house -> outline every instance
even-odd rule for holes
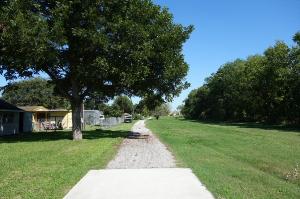
[[[31,113],[23,110],[1,99],[0,100],[0,135],[5,135],[16,134],[20,132],[31,132],[32,130]]]
[[[19,107],[19,108],[27,111],[32,113],[32,119],[33,129],[36,131],[46,130],[59,129],[71,129],[72,127],[72,113],[70,110],[64,109],[48,109],[42,106],[22,106],[24,107]]]

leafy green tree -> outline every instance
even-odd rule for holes
[[[292,48],[290,52],[290,64],[289,62],[290,70],[290,74],[288,80],[288,88],[287,107],[288,105],[287,113],[288,121],[294,121],[294,123],[300,124],[300,72],[300,32],[298,32],[294,37],[294,42],[298,44]]]
[[[184,106],[183,104],[179,105],[178,105],[176,109],[176,111],[179,112],[177,113],[181,115],[182,110]]]
[[[69,104],[67,100],[54,94],[54,86],[46,80],[41,78],[35,78],[33,79],[20,81],[11,83],[6,86],[2,88],[2,98],[7,101],[15,105],[20,106],[30,106],[41,105],[51,109],[60,108],[70,108]]]
[[[264,91],[260,80],[262,79],[261,74],[263,73],[265,62],[265,57],[260,55],[254,55],[256,56],[252,56],[248,57],[245,63],[244,73],[242,82],[239,83],[242,84],[242,85],[240,89],[243,90],[243,95],[239,95],[242,100],[240,104],[243,109],[245,113],[245,117],[246,121],[261,121],[263,118],[262,108],[264,107],[264,100],[263,95]]]
[[[165,103],[161,104],[162,105],[156,107],[153,112],[152,114],[155,116],[168,116],[171,112],[171,108],[169,104],[168,103]]]
[[[264,54],[266,58],[266,63],[265,61],[264,69],[261,75],[260,81],[263,92],[262,98],[264,99],[264,106],[262,107],[263,113],[266,121],[273,123],[279,121],[277,120],[282,120],[282,115],[285,115],[287,110],[285,110],[286,96],[288,87],[287,82],[289,74],[289,55],[290,49],[286,44],[282,42],[278,42],[275,46],[267,49]]]
[[[108,100],[100,94],[95,94],[94,92],[94,94],[89,96],[85,98],[84,103],[84,107],[87,111],[89,109],[92,110],[101,110],[101,106],[107,102]]]
[[[89,100],[85,100],[84,103],[84,109],[87,110],[95,110],[99,109],[99,106],[97,102],[95,101],[97,100],[91,99],[87,99]]]
[[[123,114],[122,111],[119,106],[113,105],[105,105],[102,110],[103,110],[105,116],[108,117],[119,117]]]
[[[294,35],[293,40],[296,44],[297,42],[297,46],[296,49],[297,47],[299,51],[300,43],[300,32],[298,32]]]
[[[126,0],[122,1],[102,0],[71,0],[67,1],[49,0],[38,1],[28,0],[1,1],[0,19],[1,23],[0,28],[0,72],[9,80],[21,77],[27,77],[42,72],[47,74],[55,86],[55,91],[70,101],[72,110],[73,130],[73,139],[77,140],[82,139],[80,114],[83,100],[97,93],[105,98],[111,98],[120,94],[140,96],[151,95],[170,100],[188,86],[185,77],[189,68],[185,62],[182,53],[182,45],[188,38],[193,28],[190,26],[186,27],[173,23],[173,16],[165,9],[153,4],[150,0]]]
[[[289,123],[300,124],[300,46],[300,32],[294,36],[294,40],[297,45],[292,47],[287,46],[284,42],[278,42],[273,46],[265,50],[263,55],[250,56],[245,60],[238,59],[232,62],[227,63],[220,67],[218,71],[207,78],[203,86],[191,92],[185,102],[182,112],[186,118],[226,121],[255,121],[273,123],[278,123],[282,122]]]
[[[131,100],[130,101],[129,97],[125,96],[117,96],[112,105],[112,107],[116,107],[115,108],[120,110],[121,112],[121,114],[126,113],[132,113],[133,111],[133,104]]]
[[[115,116],[113,112],[113,110],[111,106],[105,103],[101,103],[100,105],[99,103],[98,109],[102,111],[105,116],[106,117],[110,117]]]
[[[139,101],[139,103],[134,106],[134,112],[135,114],[139,114],[143,116],[148,116],[150,115],[150,111],[145,103],[145,102],[143,99]]]

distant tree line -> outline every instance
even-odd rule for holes
[[[54,85],[45,79],[41,78],[34,78],[30,79],[12,82],[5,86],[1,88],[2,94],[1,98],[12,104],[19,106],[43,106],[47,108],[53,109],[58,108],[65,108],[70,109],[70,103],[66,99],[54,94]]]
[[[152,98],[151,99],[145,98],[141,99],[138,104],[133,104],[132,100],[127,96],[126,95],[123,95],[115,97],[111,103],[106,103],[106,101],[100,98],[101,99],[92,98],[85,100],[84,104],[87,111],[89,109],[94,110],[98,110],[102,111],[105,116],[108,117],[119,117],[123,115],[125,113],[133,114],[134,118],[140,118],[144,117],[157,115],[164,116],[169,115],[171,111],[171,109],[170,105],[161,101],[157,100],[157,101]]]
[[[27,79],[19,81],[11,82],[7,85],[1,88],[2,94],[1,98],[14,105],[19,106],[43,106],[51,109],[62,108],[71,109],[70,103],[66,99],[55,94],[54,86],[51,82],[46,79],[41,78],[37,78]],[[137,115],[138,114],[142,116],[148,116],[157,114],[162,116],[170,114],[170,109],[169,105],[153,99],[153,98],[150,99],[144,98],[137,104],[133,105],[131,99],[127,96],[123,95],[115,97],[112,103],[107,103],[106,104],[107,100],[99,95],[95,96],[89,97],[84,101],[85,110],[101,110],[105,116],[110,117],[119,117],[125,113],[133,114]]]
[[[131,100],[128,96],[122,95],[116,97],[111,104],[105,103],[105,101],[100,101],[102,100],[97,101],[94,99],[90,99],[85,101],[85,107],[86,111],[88,109],[98,110],[102,111],[105,116],[108,117],[119,117],[123,115],[124,113],[128,113],[130,114],[132,113],[134,108],[133,104]]]
[[[232,62],[227,63],[220,68],[217,72],[206,79],[204,85],[197,89],[193,90],[185,101],[182,111],[185,117],[193,119],[225,121],[253,121],[271,123],[279,123],[300,124],[300,31],[294,37],[295,46],[290,47],[283,42],[278,42],[273,46],[269,48],[261,55],[250,56],[245,60],[238,59]]]
[[[169,104],[161,100],[150,97],[145,97],[139,101],[139,103],[134,106],[134,110],[135,114],[138,114],[145,117],[150,116],[166,116],[170,114],[171,112],[171,108]]]

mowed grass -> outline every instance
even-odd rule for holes
[[[72,141],[72,133],[64,131],[58,132],[49,132],[25,134],[21,135],[5,137],[0,137],[0,198],[39,198],[61,198],[91,169],[100,169],[105,167],[108,162],[115,154],[119,145],[130,129],[133,124],[123,124],[106,130],[96,130],[95,128],[84,132],[84,140],[80,141]]]
[[[150,129],[157,134],[162,141],[167,145],[176,157],[179,162],[179,166],[189,167],[217,198],[230,198],[234,199],[243,198],[261,198],[296,199],[300,198],[300,131],[295,129],[291,130],[277,127],[246,124],[237,124],[233,125],[225,124],[211,124],[171,118],[164,118],[157,120],[150,120],[147,124]]]

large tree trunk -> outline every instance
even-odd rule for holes
[[[76,101],[71,103],[72,109],[72,126],[73,136],[73,140],[82,140],[81,122],[82,103],[82,102],[77,100]]]

